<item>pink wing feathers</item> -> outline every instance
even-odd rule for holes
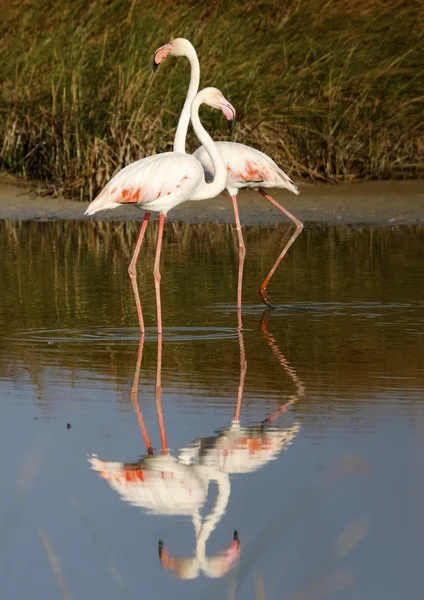
[[[227,170],[227,188],[260,187],[272,187],[285,188],[296,194],[299,193],[297,187],[294,183],[278,166],[270,157],[260,151],[246,145],[233,142],[215,142],[224,160]],[[212,177],[214,172],[210,158],[203,145],[194,152],[194,156],[201,162],[206,172]]]
[[[189,198],[191,194],[203,178],[203,171],[198,161],[193,156],[171,152],[148,157],[132,163],[121,170],[111,179],[96,199],[92,201],[84,214],[89,215],[102,210],[116,208],[125,203],[137,204],[147,210],[165,213],[173,207]]]

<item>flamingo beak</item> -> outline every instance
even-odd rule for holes
[[[232,130],[235,124],[236,118],[236,112],[234,108],[227,100],[223,99],[220,103],[220,108],[222,111],[228,122],[229,127],[230,131]]]
[[[156,71],[162,61],[168,56],[172,49],[172,45],[170,43],[161,47],[157,50],[156,51],[154,55],[152,68],[153,72],[157,72]]]

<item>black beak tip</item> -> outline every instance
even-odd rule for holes
[[[154,60],[153,58],[152,71],[155,73],[157,70],[159,66],[160,65],[155,62],[155,58]]]
[[[232,131],[233,127],[234,129],[235,123],[235,118],[233,118],[229,120],[228,121],[229,130]]]

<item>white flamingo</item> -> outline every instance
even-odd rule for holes
[[[216,173],[214,181],[209,184],[205,182],[203,169],[200,163],[195,157],[184,153],[170,152],[144,158],[128,165],[117,173],[108,183],[99,195],[90,204],[84,214],[91,215],[99,211],[116,208],[124,204],[131,204],[137,206],[146,212],[131,262],[128,269],[136,301],[140,331],[145,332],[144,323],[136,278],[136,264],[151,212],[160,213],[154,269],[158,333],[162,334],[162,322],[160,292],[160,257],[164,223],[168,211],[186,200],[200,200],[214,197],[224,189],[226,178],[225,166],[213,140],[202,126],[198,114],[200,105],[205,104],[213,108],[221,110],[231,125],[235,117],[235,110],[218,89],[209,87],[197,93],[191,103],[191,118],[196,135],[210,154]]]
[[[123,500],[151,514],[191,517],[195,533],[195,552],[193,557],[175,558],[170,555],[163,541],[159,541],[159,556],[163,567],[176,573],[178,578],[189,579],[196,577],[202,572],[209,577],[221,577],[237,563],[240,548],[237,530],[226,550],[208,558],[205,544],[225,513],[231,492],[230,475],[237,473],[248,473],[258,470],[268,462],[276,458],[280,452],[289,446],[299,430],[299,424],[269,429],[266,425],[304,395],[304,385],[279,350],[263,323],[262,328],[265,337],[285,370],[295,384],[296,391],[287,403],[281,406],[263,422],[247,428],[240,425],[240,412],[246,368],[243,334],[239,328],[240,352],[240,378],[234,415],[230,427],[220,430],[216,435],[196,440],[180,451],[178,457],[171,456],[168,452],[161,402],[161,377],[162,339],[158,339],[158,356],[156,378],[156,402],[162,449],[162,454],[154,455],[151,443],[137,399],[139,374],[142,358],[144,335],[140,340],[136,369],[131,392],[131,397],[148,455],[134,463],[124,463],[101,460],[94,455],[89,456],[91,467],[115,489]],[[213,480],[217,485],[217,494],[214,506],[206,517],[201,517],[201,511],[208,498],[209,484]]]
[[[299,193],[297,186],[278,166],[272,159],[265,154],[253,148],[243,144],[232,142],[215,142],[223,158],[226,166],[227,174],[225,186],[232,200],[239,243],[238,307],[241,305],[242,285],[242,277],[245,253],[245,247],[240,222],[237,203],[237,195],[239,190],[243,188],[254,188],[291,220],[297,226],[295,231],[275,262],[260,288],[259,293],[265,304],[270,307],[275,306],[265,291],[276,269],[292,244],[301,232],[304,225],[293,215],[266,192],[266,188],[280,188],[287,189],[296,194]],[[184,56],[188,58],[191,66],[191,78],[185,102],[179,121],[174,140],[174,151],[181,153],[185,152],[185,145],[187,132],[190,119],[190,105],[198,90],[200,77],[200,66],[196,51],[191,43],[183,38],[177,38],[157,50],[154,55],[153,64],[154,71],[168,55],[179,57]],[[208,155],[208,149],[203,145],[194,152],[194,156],[201,162],[205,170],[206,176],[212,180],[216,171],[212,162]]]

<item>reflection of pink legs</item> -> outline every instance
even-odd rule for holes
[[[159,223],[157,237],[157,243],[155,260],[154,267],[154,277],[156,297],[157,313],[157,320],[158,334],[162,334],[162,316],[161,307],[160,284],[161,277],[160,272],[160,261],[161,251],[163,232],[164,225],[166,217],[164,214],[160,214],[159,219]]]
[[[162,357],[162,336],[160,333],[158,336],[158,349],[157,362],[156,385],[156,389],[155,391],[158,420],[160,432],[162,451],[164,455],[168,454],[168,450],[165,430],[164,423],[162,406],[161,397],[162,392],[161,379]]]
[[[275,411],[265,419],[262,422],[262,424],[268,423],[270,422],[286,411],[296,400],[297,399],[290,399],[288,402],[283,405],[282,405]]]
[[[241,315],[242,293],[242,286],[243,272],[245,256],[246,252],[242,233],[238,209],[236,196],[231,196],[235,218],[236,224],[237,233],[239,242],[239,266],[238,275],[237,308]],[[239,319],[239,328],[241,327],[241,323]]]
[[[138,402],[138,394],[139,374],[141,366],[144,341],[144,335],[141,335],[139,343],[136,368],[130,395],[131,399],[137,418],[138,423],[149,455],[153,454],[151,443],[147,430]],[[161,382],[162,354],[162,335],[158,335],[158,342],[157,368],[156,379],[156,388],[155,392],[157,413],[160,432],[162,451],[163,454],[168,454],[166,435],[165,431],[161,398],[162,389]]]
[[[233,204],[239,243],[239,261],[238,284],[237,307],[238,332],[240,355],[240,376],[235,410],[234,412],[233,421],[239,422],[242,397],[247,366],[245,355],[245,351],[244,340],[242,330],[242,287],[243,269],[245,254],[245,248],[241,228],[237,204],[237,200],[236,196],[231,196]]]
[[[297,375],[295,370],[289,363],[278,347],[273,336],[269,332],[267,329],[267,325],[270,315],[270,311],[266,311],[261,320],[260,326],[264,337],[268,344],[280,363],[284,370],[293,382],[296,388],[296,394],[290,397],[289,401],[280,407],[262,422],[263,423],[269,422],[276,418],[277,416],[286,411],[289,406],[293,404],[305,395],[305,388],[303,382]]]
[[[247,368],[247,364],[245,356],[245,351],[244,340],[242,331],[241,326],[241,315],[239,318],[239,325],[238,332],[240,355],[240,376],[237,397],[233,420],[234,421],[238,422],[240,418],[240,414],[242,398],[244,386],[245,377]]]
[[[136,270],[136,266],[139,254],[143,240],[150,216],[150,213],[145,212],[145,215],[136,245],[132,259],[129,266],[128,271],[130,276],[136,303],[138,319],[141,333],[144,333],[144,323],[138,288],[137,283]]]
[[[260,188],[259,192],[286,216],[291,219],[296,226],[296,229],[292,236],[278,257],[264,281],[260,287],[259,294],[266,305],[271,308],[275,306],[274,304],[266,292],[266,289],[275,271],[289,249],[290,247],[303,229],[303,224],[286,209],[263,190]]]
[[[135,373],[131,390],[130,395],[133,406],[136,413],[137,418],[138,422],[146,447],[148,454],[153,454],[151,444],[140,408],[138,402],[138,392],[139,374],[141,366],[143,349],[144,343],[144,334],[142,334],[139,343],[137,360]]]

